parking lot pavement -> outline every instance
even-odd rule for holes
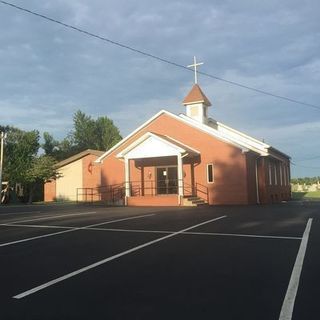
[[[310,233],[309,241],[301,275],[300,283],[294,310],[294,320],[305,319],[315,320],[319,319],[320,311],[319,303],[320,291],[320,273],[319,275],[320,265],[319,253],[320,247],[320,206],[315,213],[314,211],[313,218],[312,230]]]
[[[319,205],[282,204],[271,206],[236,206],[191,208],[123,208],[71,207],[26,214],[17,212],[0,216],[0,252],[1,266],[0,281],[1,285],[0,298],[4,319],[86,319],[90,318],[131,319],[249,319],[280,319],[280,312],[285,312],[288,319],[318,319],[317,300],[320,284],[318,273],[320,260],[318,256],[319,240]],[[290,316],[290,305],[285,305],[289,284],[296,279],[291,275],[297,267],[296,261],[301,252],[302,242],[305,244],[298,281],[297,296]]]

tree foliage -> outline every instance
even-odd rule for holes
[[[1,127],[0,129],[6,132],[7,136],[4,147],[4,152],[3,181],[9,181],[10,186],[14,186],[17,183],[21,183],[24,187],[25,192],[28,192],[29,196],[29,201],[32,201],[32,196],[36,185],[43,182],[48,179],[56,177],[57,173],[54,166],[56,161],[50,156],[39,156],[38,151],[40,146],[39,139],[39,132],[35,130],[31,131],[25,131],[11,126]]]
[[[78,152],[78,148],[74,145],[72,138],[73,137],[67,137],[60,141],[54,139],[52,135],[47,132],[44,132],[43,137],[44,142],[41,146],[45,153],[45,155],[51,156],[58,161],[65,159],[77,153]]]
[[[98,117],[96,120],[79,110],[74,114],[73,121],[73,130],[62,140],[60,142],[54,139],[53,136],[46,132],[43,134],[44,142],[42,145],[46,155],[52,156],[59,161],[69,157],[79,152],[89,149],[93,149],[105,151],[109,149],[122,139],[118,128],[114,124],[112,120],[107,117]]]
[[[30,167],[26,170],[24,180],[26,186],[27,186],[29,193],[29,203],[32,203],[33,194],[37,184],[42,184],[50,180],[57,178],[59,175],[57,168],[55,167],[56,161],[52,156],[42,155],[40,156],[36,156],[31,163]]]
[[[84,150],[90,148],[104,151],[109,149],[119,141],[122,139],[122,138],[118,129],[114,124],[112,120],[107,117],[99,117],[95,120],[88,116],[84,113],[79,110],[74,114],[74,126],[73,137],[75,145],[81,150]]]
[[[304,184],[308,185],[317,184],[319,181],[320,183],[320,176],[316,176],[314,177],[310,177],[296,178],[292,178],[291,181],[292,184],[297,184],[304,185]]]
[[[46,155],[48,155],[52,156],[57,149],[58,145],[59,145],[59,141],[55,140],[51,134],[47,132],[44,132],[43,134],[43,138],[44,142],[41,146],[43,149]]]
[[[30,184],[36,183],[39,182],[45,182],[58,177],[58,172],[55,166],[56,162],[56,161],[52,156],[42,155],[41,156],[35,157],[32,162],[30,167],[27,170],[25,176],[25,181]]]
[[[32,201],[32,195],[36,185],[42,184],[47,180],[57,178],[57,173],[55,166],[55,162],[65,159],[73,155],[86,149],[108,150],[122,138],[118,129],[114,124],[112,120],[107,117],[98,117],[96,120],[89,116],[79,110],[74,114],[73,121],[74,121],[73,130],[61,141],[55,140],[53,136],[48,132],[44,132],[41,146],[44,151],[45,155],[39,155],[40,139],[38,130],[26,131],[10,126],[0,126],[0,131],[5,131],[7,135],[4,152],[3,181],[9,181],[11,185],[18,183],[23,184],[25,189],[30,193],[29,201]]]
[[[33,161],[37,154],[40,145],[39,142],[39,132],[35,130],[31,131],[24,131],[17,128],[11,127],[6,127],[7,137],[4,149],[4,180],[8,180],[12,183],[24,183],[26,178],[26,172],[30,167]]]

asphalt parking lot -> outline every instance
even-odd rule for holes
[[[0,319],[192,319],[244,319],[248,320],[295,319],[319,319],[320,315],[318,303],[320,292],[320,253],[320,204],[296,202],[265,206],[211,206],[195,208],[138,208],[63,205],[57,206],[34,206],[0,207]]]

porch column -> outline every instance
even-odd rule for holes
[[[125,189],[125,195],[126,197],[130,197],[131,196],[130,187],[130,158],[129,160],[126,156],[125,158]]]
[[[182,157],[180,153],[177,156],[178,175],[178,192],[179,196],[183,196],[184,192],[183,191],[183,170]]]

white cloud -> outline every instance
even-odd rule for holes
[[[314,104],[320,105],[320,93],[318,87],[320,77],[319,42],[320,21],[318,17],[320,6],[319,1],[308,1],[308,5],[298,0],[243,1],[209,0],[200,3],[190,0],[180,1],[174,0],[133,2],[122,0],[35,1],[16,0],[17,4],[32,9],[106,37],[185,65],[189,64],[194,54],[206,63],[201,70],[231,80]],[[48,131],[61,138],[71,129],[73,113],[79,108],[94,116],[111,116],[124,135],[161,109],[165,108],[174,113],[182,112],[181,101],[192,85],[192,73],[151,59],[65,28],[4,6],[0,4],[0,44],[0,116],[0,124],[13,124],[22,128]],[[201,76],[200,83],[213,105],[210,111],[213,117],[259,138],[265,138],[270,143],[296,157],[301,153],[312,155],[319,154],[318,138],[306,140],[306,136],[319,137],[317,123],[320,113],[312,109],[262,95]],[[305,169],[298,174],[307,175],[309,170]]]

